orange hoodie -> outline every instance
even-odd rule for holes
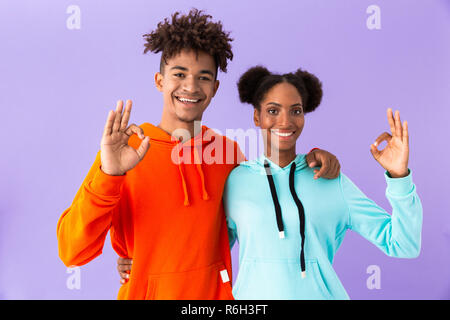
[[[184,143],[175,142],[170,135],[153,125],[146,123],[141,126],[146,136],[150,136],[150,147],[142,162],[122,176],[111,176],[101,172],[100,151],[93,165],[69,208],[64,211],[57,224],[57,233],[60,257],[66,266],[84,265],[101,254],[105,239],[109,229],[113,249],[122,257],[134,259],[129,281],[120,287],[118,299],[233,299],[231,292],[231,257],[226,223],[222,202],[222,195],[226,179],[231,170],[244,158],[237,143],[217,134],[203,125],[202,133]],[[130,146],[137,148],[141,141],[134,134],[129,141]]]

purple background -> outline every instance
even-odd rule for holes
[[[57,253],[56,224],[60,215],[70,204],[95,157],[107,113],[118,99],[133,99],[134,105],[131,121],[138,124],[145,122],[158,123],[161,115],[162,97],[153,85],[153,76],[159,65],[159,55],[143,55],[143,35],[176,10],[187,12],[192,6],[205,10],[232,32],[234,56],[227,74],[219,74],[221,85],[204,117],[204,124],[217,129],[252,127],[252,107],[239,103],[236,86],[239,77],[250,65],[263,64],[273,71],[285,73],[301,67],[316,74],[324,83],[324,101],[317,111],[307,116],[305,129],[298,143],[298,152],[306,152],[313,147],[321,147],[337,155],[346,174],[371,198],[390,212],[391,208],[385,197],[384,171],[372,158],[368,147],[379,134],[389,129],[385,114],[388,107],[401,110],[402,120],[408,120],[410,132],[410,166],[424,209],[422,252],[416,260],[388,258],[373,245],[353,232],[349,232],[335,258],[334,267],[352,299],[450,299],[450,205],[448,187],[449,178],[450,58],[450,2],[446,0],[413,0],[259,1],[125,1],[1,0],[0,5],[0,104],[1,108],[0,249],[0,299],[115,299],[120,285],[116,267],[116,256],[107,237],[103,255],[81,268],[81,289],[69,290],[65,284],[69,276]],[[368,30],[366,8],[373,3],[381,7],[381,30]],[[81,10],[81,30],[69,30],[66,25],[68,5],[78,5]],[[369,290],[366,285],[368,265],[378,265],[381,270],[381,289]],[[235,277],[237,269],[237,246],[233,251]]]

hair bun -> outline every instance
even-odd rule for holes
[[[266,76],[271,75],[270,71],[266,68],[262,66],[255,66],[246,71],[240,78],[238,82],[238,89],[240,100],[241,102],[246,103],[252,104],[253,102],[254,94],[259,85],[261,80]]]
[[[307,112],[311,112],[317,108],[321,102],[323,94],[322,87],[322,83],[315,75],[301,69],[298,69],[295,73],[295,75],[303,80],[308,95],[307,104],[306,108]]]

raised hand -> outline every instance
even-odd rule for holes
[[[396,111],[394,117],[392,109],[387,109],[387,118],[390,126],[391,134],[385,132],[381,134],[371,146],[371,152],[376,161],[378,161],[383,168],[388,171],[392,178],[398,178],[408,176],[409,143],[407,122],[401,123],[399,111]],[[378,147],[382,141],[387,141],[387,146],[382,150],[378,150]]]
[[[105,173],[111,175],[122,175],[137,165],[144,157],[149,147],[149,137],[144,135],[143,129],[133,124],[127,127],[132,107],[132,100],[127,100],[124,112],[122,115],[123,105],[123,100],[117,102],[116,110],[109,112],[101,141],[101,170]],[[142,141],[137,150],[127,144],[131,134],[137,134]]]

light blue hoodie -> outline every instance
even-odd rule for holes
[[[374,244],[389,256],[403,258],[416,258],[419,254],[421,245],[422,207],[410,174],[403,178],[391,178],[385,173],[387,185],[386,195],[393,209],[392,216],[367,198],[342,172],[337,179],[329,180],[321,178],[315,181],[313,169],[307,166],[305,155],[298,155],[285,169],[278,166],[262,155],[256,160],[243,162],[231,172],[226,183],[224,194],[224,203],[231,246],[237,238],[239,245],[239,272],[233,290],[234,299],[350,299],[332,266],[334,256],[349,229],[355,231]],[[269,180],[264,162],[270,167],[275,192],[271,192]],[[300,217],[304,216],[304,247],[302,251],[302,243]],[[277,225],[276,210],[276,202],[280,203],[281,215]],[[305,277],[302,277],[301,255],[304,256]],[[296,196],[291,192],[290,184],[295,187]],[[294,198],[298,197],[297,206]]]

